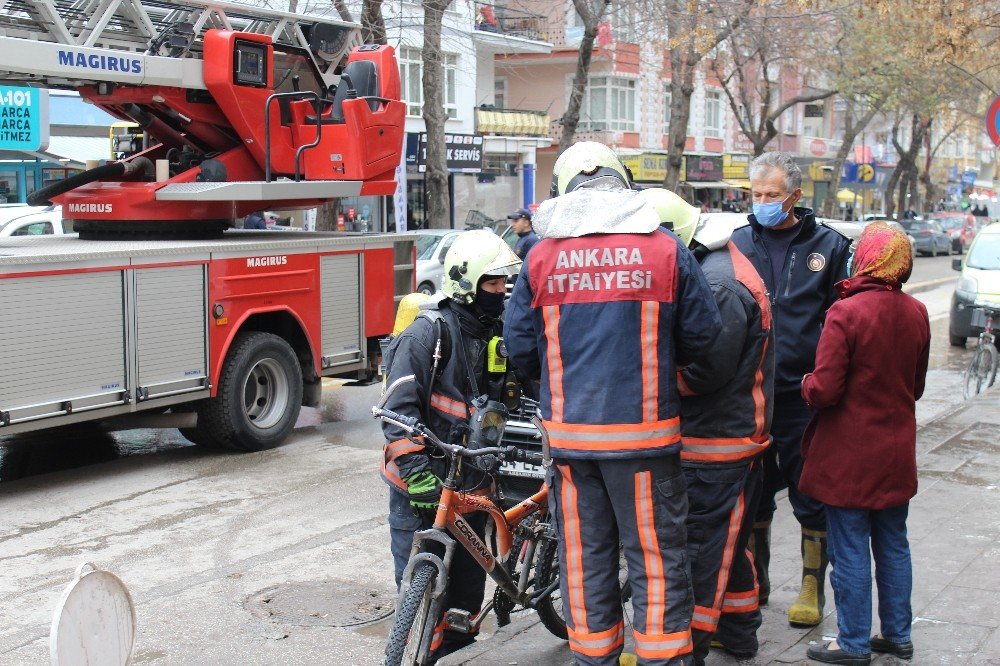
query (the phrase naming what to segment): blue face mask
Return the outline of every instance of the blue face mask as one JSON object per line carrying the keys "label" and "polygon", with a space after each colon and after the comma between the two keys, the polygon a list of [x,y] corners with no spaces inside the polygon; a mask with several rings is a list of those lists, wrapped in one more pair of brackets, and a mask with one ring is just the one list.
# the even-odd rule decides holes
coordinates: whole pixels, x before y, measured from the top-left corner
{"label": "blue face mask", "polygon": [[753,213],[756,219],[761,226],[767,228],[772,228],[782,223],[788,216],[790,211],[784,211],[783,206],[788,197],[780,201],[764,203],[753,202],[752,207]]}

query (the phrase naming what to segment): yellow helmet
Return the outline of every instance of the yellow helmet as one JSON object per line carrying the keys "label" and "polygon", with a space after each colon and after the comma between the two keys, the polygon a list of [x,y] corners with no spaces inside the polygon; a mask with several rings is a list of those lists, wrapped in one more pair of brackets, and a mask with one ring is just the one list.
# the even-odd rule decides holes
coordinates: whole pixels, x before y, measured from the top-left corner
{"label": "yellow helmet", "polygon": [[696,207],[689,204],[675,193],[663,188],[651,188],[643,190],[640,193],[656,211],[660,218],[662,224],[669,228],[688,246],[693,238],[700,216],[700,210]]}
{"label": "yellow helmet", "polygon": [[601,143],[586,141],[573,144],[559,156],[553,168],[552,185],[550,195],[554,197],[573,191],[583,183],[601,178],[613,178],[621,182],[626,188],[630,188],[630,181],[626,168],[612,149]]}
{"label": "yellow helmet", "polygon": [[520,271],[521,261],[506,242],[493,232],[486,230],[472,230],[460,233],[447,252],[443,267],[442,290],[445,295],[461,303],[472,304],[480,281],[483,277],[504,277],[516,275]]}

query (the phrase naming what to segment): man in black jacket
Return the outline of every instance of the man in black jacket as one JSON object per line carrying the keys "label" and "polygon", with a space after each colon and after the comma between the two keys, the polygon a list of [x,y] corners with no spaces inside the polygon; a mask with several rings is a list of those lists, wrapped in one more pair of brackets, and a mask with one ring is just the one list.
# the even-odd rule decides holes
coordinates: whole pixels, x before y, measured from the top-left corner
{"label": "man in black jacket", "polygon": [[653,188],[642,191],[660,215],[662,221],[691,248],[711,288],[722,318],[722,329],[710,349],[680,369],[678,377],[681,397],[682,463],[688,492],[687,543],[695,605],[691,625],[695,666],[703,666],[715,635],[720,647],[741,659],[754,657],[758,649],[757,631],[761,623],[754,567],[746,551],[762,487],[761,456],[769,448],[772,411],[774,362],[771,310],[764,283],[757,272],[730,240],[733,228],[726,220],[699,215],[699,210],[668,190]]}
{"label": "man in black jacket", "polygon": [[[428,304],[420,315],[394,339],[386,353],[387,385],[402,377],[413,374],[416,381],[398,386],[385,405],[388,409],[424,423],[443,441],[463,444],[475,398],[485,395],[492,400],[501,399],[507,373],[488,361],[491,341],[501,335],[506,279],[518,273],[521,263],[507,244],[494,233],[480,230],[461,233],[446,255],[442,283],[443,299]],[[397,587],[409,558],[414,532],[431,527],[448,463],[447,458],[406,438],[402,429],[384,422],[382,427],[386,440],[381,475],[389,485],[389,526]],[[449,584],[444,609],[458,608],[474,614],[480,610],[484,596],[486,573],[466,550],[457,547],[449,572]],[[431,646],[435,659],[473,641],[473,637],[448,629],[443,620],[436,626]],[[463,468],[459,489],[466,492],[486,491],[493,484],[490,476],[469,464]],[[466,516],[467,522],[482,536],[485,528],[486,514],[477,513]]]}
{"label": "man in black jacket", "polygon": [[775,151],[755,158],[749,168],[753,205],[748,225],[735,230],[732,240],[756,269],[767,285],[773,314],[776,361],[774,411],[771,433],[774,445],[764,455],[764,487],[751,544],[759,577],[761,603],[765,603],[770,589],[768,576],[770,525],[775,509],[774,495],[786,486],[794,514],[801,526],[803,567],[800,594],[787,613],[792,626],[816,626],[822,618],[825,570],[827,564],[825,515],[821,503],[797,491],[802,467],[800,440],[811,414],[800,395],[801,378],[813,369],[817,344],[828,307],[837,299],[834,284],[847,276],[850,240],[836,231],[816,222],[812,209],[794,207],[802,195],[800,170],[791,155]]}

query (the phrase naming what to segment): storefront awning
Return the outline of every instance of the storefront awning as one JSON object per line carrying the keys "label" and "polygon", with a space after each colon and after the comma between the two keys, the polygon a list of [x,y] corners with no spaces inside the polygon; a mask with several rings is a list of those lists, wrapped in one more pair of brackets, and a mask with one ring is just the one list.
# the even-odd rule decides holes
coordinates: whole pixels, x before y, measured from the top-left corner
{"label": "storefront awning", "polygon": [[111,160],[111,146],[109,137],[51,136],[46,149],[28,153],[32,156],[54,163],[61,163],[70,168],[85,168],[87,160]]}
{"label": "storefront awning", "polygon": [[476,122],[477,132],[483,134],[494,134],[520,136],[533,136],[544,137],[549,135],[550,127],[550,119],[548,113],[538,113],[523,111],[489,110],[476,109]]}
{"label": "storefront awning", "polygon": [[727,186],[734,189],[751,190],[751,185],[749,179],[728,179],[724,181],[727,185]]}
{"label": "storefront awning", "polygon": [[723,181],[688,181],[684,184],[693,189],[730,189],[735,186]]}

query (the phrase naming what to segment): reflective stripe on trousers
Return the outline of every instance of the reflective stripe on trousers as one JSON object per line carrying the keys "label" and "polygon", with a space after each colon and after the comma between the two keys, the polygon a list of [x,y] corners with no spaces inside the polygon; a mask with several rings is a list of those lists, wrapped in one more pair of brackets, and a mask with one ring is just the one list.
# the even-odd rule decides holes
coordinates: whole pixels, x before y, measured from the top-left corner
{"label": "reflective stripe on trousers", "polygon": [[562,576],[560,582],[570,640],[577,663],[583,666],[616,666],[623,646],[623,625],[619,586],[620,548],[627,559],[629,576],[633,591],[633,622],[638,662],[652,666],[683,663],[684,656],[691,651],[690,624],[692,601],[685,542],[684,518],[687,508],[685,485],[677,454],[658,457],[624,460],[558,460],[550,473],[550,503],[554,524],[560,536],[559,553]]}

